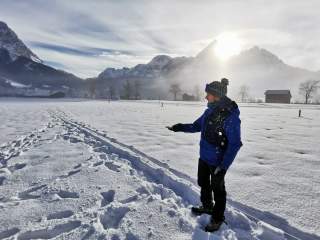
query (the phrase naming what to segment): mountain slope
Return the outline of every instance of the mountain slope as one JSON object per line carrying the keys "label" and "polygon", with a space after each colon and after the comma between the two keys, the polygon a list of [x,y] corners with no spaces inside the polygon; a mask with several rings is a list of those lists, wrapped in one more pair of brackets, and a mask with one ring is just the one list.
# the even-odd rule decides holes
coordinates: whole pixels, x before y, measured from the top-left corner
{"label": "mountain slope", "polygon": [[53,68],[43,64],[41,60],[30,50],[4,22],[0,22],[0,96],[48,96],[58,91],[63,92],[68,96],[74,97],[85,96],[84,82],[79,78],[69,73],[59,70]]}
{"label": "mountain slope", "polygon": [[11,60],[15,60],[19,57],[24,57],[38,62],[42,62],[41,61],[38,56],[33,53],[18,37],[15,33],[15,32],[10,29],[7,25],[7,24],[1,21],[0,22],[0,48],[8,50]]}
{"label": "mountain slope", "polygon": [[[79,91],[83,84],[82,80],[73,75],[53,68],[25,57],[17,57],[17,59],[13,61],[8,60],[9,52],[5,49],[0,50],[0,77],[2,77],[2,83],[6,78],[6,82],[10,84],[9,89],[3,89],[0,91],[0,95],[14,96],[33,95],[35,96],[40,95],[48,95],[58,91],[64,92],[69,96],[78,96]],[[26,86],[18,89],[16,84],[12,84],[12,82]]]}
{"label": "mountain slope", "polygon": [[152,78],[159,77],[164,66],[166,66],[172,59],[172,58],[166,55],[159,55],[155,57],[148,63],[146,64],[139,64],[132,68],[124,68],[120,69],[110,68],[105,69],[102,73],[99,74],[98,78],[114,79],[117,78],[133,78],[137,77],[144,78]]}
{"label": "mountain slope", "polygon": [[319,74],[311,71],[290,66],[286,64],[274,54],[262,48],[256,47],[246,50],[224,62],[220,61],[213,56],[213,49],[214,45],[211,45],[195,57],[196,58],[188,66],[176,69],[174,73],[170,72],[168,78],[173,79],[187,89],[192,89],[193,84],[199,84],[202,86],[206,83],[226,77],[230,79],[229,92],[231,96],[236,97],[239,87],[244,84],[249,86],[251,95],[255,97],[263,97],[264,91],[268,89],[290,89],[296,98],[298,95],[298,87],[299,83],[309,78],[318,78]]}

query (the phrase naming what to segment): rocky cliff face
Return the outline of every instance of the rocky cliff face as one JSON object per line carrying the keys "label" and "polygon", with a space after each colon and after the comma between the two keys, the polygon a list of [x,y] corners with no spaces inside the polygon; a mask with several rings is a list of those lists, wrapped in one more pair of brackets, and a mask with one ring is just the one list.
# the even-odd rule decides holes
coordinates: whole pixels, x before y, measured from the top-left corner
{"label": "rocky cliff face", "polygon": [[9,53],[10,57],[12,61],[16,60],[19,57],[24,57],[30,59],[34,61],[41,62],[41,61],[38,56],[33,53],[18,37],[15,33],[15,32],[10,29],[7,25],[6,23],[0,21],[0,49],[6,49]]}
{"label": "rocky cliff face", "polygon": [[4,22],[0,22],[0,96],[9,96],[40,95],[49,95],[58,91],[63,92],[68,96],[83,96],[83,86],[84,84],[82,80],[71,74],[55,69],[44,64],[42,62],[18,37]]}

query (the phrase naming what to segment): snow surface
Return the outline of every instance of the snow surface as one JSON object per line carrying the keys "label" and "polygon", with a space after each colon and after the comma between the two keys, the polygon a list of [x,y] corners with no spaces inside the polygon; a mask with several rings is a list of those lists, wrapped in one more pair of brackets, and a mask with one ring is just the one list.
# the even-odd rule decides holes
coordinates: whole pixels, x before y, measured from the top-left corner
{"label": "snow surface", "polygon": [[[240,105],[242,124],[242,136],[244,145],[226,177],[228,196],[228,205],[226,213],[227,224],[214,234],[205,233],[202,229],[209,219],[207,215],[196,217],[190,214],[190,206],[199,203],[199,191],[196,180],[199,134],[171,133],[164,127],[179,122],[193,122],[205,108],[205,103],[164,102],[163,107],[155,101],[122,102],[63,100],[1,99],[0,107],[0,239],[200,239],[320,239],[320,188],[319,182],[320,106],[280,105]],[[298,108],[302,108],[302,118],[297,118]]]}

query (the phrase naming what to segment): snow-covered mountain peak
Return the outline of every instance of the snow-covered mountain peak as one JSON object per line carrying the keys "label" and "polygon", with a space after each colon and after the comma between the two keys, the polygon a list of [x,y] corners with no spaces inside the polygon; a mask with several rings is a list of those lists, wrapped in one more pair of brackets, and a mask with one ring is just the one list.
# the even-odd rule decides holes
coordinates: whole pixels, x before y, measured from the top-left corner
{"label": "snow-covered mountain peak", "polygon": [[279,64],[284,64],[282,60],[278,57],[269,51],[263,48],[256,46],[255,46],[251,48],[243,51],[237,56],[234,58],[239,59],[243,60],[242,61],[246,60],[247,61],[251,61],[257,63],[263,63],[276,65]]}
{"label": "snow-covered mountain peak", "polygon": [[34,61],[38,62],[42,62],[37,55],[34,54],[18,37],[15,33],[15,32],[11,30],[5,22],[0,21],[0,48],[6,49],[9,53],[10,57],[13,61],[17,59],[19,57],[25,57]]}
{"label": "snow-covered mountain peak", "polygon": [[7,24],[4,22],[0,21],[0,31],[3,29],[8,28]]}
{"label": "snow-covered mountain peak", "polygon": [[110,68],[106,68],[103,72],[99,74],[98,78],[108,78],[112,79],[119,78],[134,78],[138,77],[143,78],[151,78],[160,76],[161,70],[173,59],[169,56],[165,55],[156,55],[150,62],[146,64],[139,64],[131,68],[124,68],[120,69]]}
{"label": "snow-covered mountain peak", "polygon": [[148,65],[160,67],[161,68],[168,64],[172,59],[170,56],[166,55],[158,55],[154,57],[148,64]]}
{"label": "snow-covered mountain peak", "polygon": [[114,78],[112,79],[116,78],[125,77],[127,73],[129,70],[130,69],[125,67],[121,69],[110,68],[106,68],[103,72],[100,73],[98,77],[101,78]]}

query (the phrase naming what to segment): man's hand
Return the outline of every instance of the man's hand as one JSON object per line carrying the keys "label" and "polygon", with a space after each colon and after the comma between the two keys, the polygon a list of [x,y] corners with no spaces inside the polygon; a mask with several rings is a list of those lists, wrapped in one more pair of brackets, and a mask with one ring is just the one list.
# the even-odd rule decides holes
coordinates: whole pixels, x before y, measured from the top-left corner
{"label": "man's hand", "polygon": [[177,132],[182,131],[183,125],[184,124],[179,123],[177,124],[176,124],[170,127],[171,126],[167,126],[166,128],[172,131]]}
{"label": "man's hand", "polygon": [[222,168],[220,166],[216,167],[216,168],[214,172],[214,175],[218,175],[220,173],[225,174],[226,172],[226,170]]}

